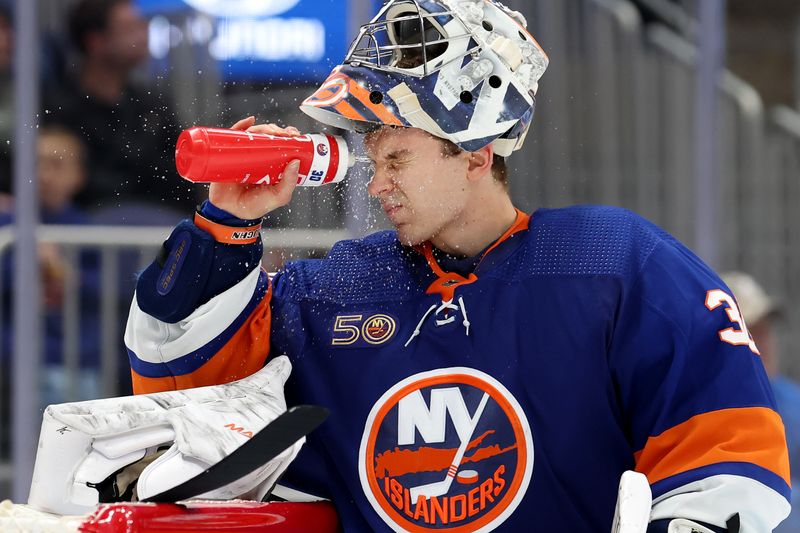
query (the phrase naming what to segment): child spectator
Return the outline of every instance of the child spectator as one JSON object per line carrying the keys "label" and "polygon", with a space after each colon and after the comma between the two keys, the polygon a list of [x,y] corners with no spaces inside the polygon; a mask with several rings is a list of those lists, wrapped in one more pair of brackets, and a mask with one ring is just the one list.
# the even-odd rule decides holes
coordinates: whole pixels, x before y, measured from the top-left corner
{"label": "child spectator", "polygon": [[[44,336],[44,363],[42,375],[42,406],[70,400],[97,398],[99,393],[98,372],[99,359],[98,256],[93,252],[81,252],[73,268],[63,260],[61,250],[53,243],[41,243],[39,248]],[[91,219],[73,203],[73,198],[86,184],[85,149],[80,138],[69,130],[56,126],[40,128],[37,143],[37,174],[41,223],[46,224],[75,225],[88,224]],[[79,340],[80,370],[78,376],[77,397],[67,397],[69,386],[63,366],[64,335],[63,326],[64,289],[66,283],[79,283]],[[2,347],[4,357],[11,353],[13,326],[11,313],[13,293],[13,262],[11,254],[6,254],[3,261],[3,330]],[[6,200],[0,208],[0,227],[13,223],[13,201]]]}

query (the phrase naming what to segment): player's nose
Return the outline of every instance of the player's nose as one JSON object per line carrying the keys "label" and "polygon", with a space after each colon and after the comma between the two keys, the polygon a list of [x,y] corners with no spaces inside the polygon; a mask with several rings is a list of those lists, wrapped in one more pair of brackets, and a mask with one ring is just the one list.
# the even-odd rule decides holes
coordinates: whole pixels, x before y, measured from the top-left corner
{"label": "player's nose", "polygon": [[379,197],[391,191],[394,187],[392,179],[384,172],[378,170],[373,175],[368,185],[368,193],[374,197]]}

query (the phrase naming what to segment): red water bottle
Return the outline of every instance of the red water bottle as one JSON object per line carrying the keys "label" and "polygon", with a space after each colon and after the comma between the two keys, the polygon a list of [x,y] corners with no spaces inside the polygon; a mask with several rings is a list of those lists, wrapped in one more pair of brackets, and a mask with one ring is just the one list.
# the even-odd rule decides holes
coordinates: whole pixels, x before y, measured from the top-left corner
{"label": "red water bottle", "polygon": [[289,162],[296,159],[300,160],[298,186],[318,186],[342,181],[353,161],[345,141],[341,137],[324,134],[309,134],[292,137],[286,137],[220,128],[195,127],[183,131],[178,139],[176,147],[176,164],[178,172],[183,178],[196,183],[223,182],[250,184],[275,184],[279,182],[281,173]]}

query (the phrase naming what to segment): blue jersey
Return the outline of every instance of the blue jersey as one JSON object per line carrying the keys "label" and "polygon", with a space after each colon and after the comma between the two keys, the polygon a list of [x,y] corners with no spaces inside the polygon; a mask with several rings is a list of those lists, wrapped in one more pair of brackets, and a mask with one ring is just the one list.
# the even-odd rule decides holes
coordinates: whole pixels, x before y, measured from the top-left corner
{"label": "blue jersey", "polygon": [[[333,499],[346,531],[406,531],[547,530],[592,533],[610,530],[620,475],[631,468],[648,475],[654,498],[652,518],[686,517],[720,526],[738,511],[745,532],[769,530],[789,513],[789,471],[784,432],[760,358],[729,290],[707,266],[667,233],[627,211],[599,206],[519,213],[515,225],[485,252],[472,273],[457,274],[439,265],[430,246],[402,247],[392,231],[336,244],[325,259],[290,262],[272,281],[247,258],[261,252],[217,243],[185,221],[166,242],[164,257],[141,276],[126,335],[137,392],[145,392],[234,380],[262,365],[269,353],[289,355],[294,369],[286,389],[289,403],[314,403],[330,407],[331,417],[309,440],[285,478],[295,487]],[[179,268],[170,251],[181,245],[190,253]]]}

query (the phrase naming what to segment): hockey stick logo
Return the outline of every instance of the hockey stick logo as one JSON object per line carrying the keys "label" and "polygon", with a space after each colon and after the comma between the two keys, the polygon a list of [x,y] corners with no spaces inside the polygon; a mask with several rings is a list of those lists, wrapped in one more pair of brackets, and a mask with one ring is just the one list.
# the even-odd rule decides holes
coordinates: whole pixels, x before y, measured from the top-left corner
{"label": "hockey stick logo", "polygon": [[469,437],[461,440],[459,447],[449,468],[444,480],[414,487],[410,491],[410,500],[416,502],[422,496],[427,499],[444,495],[448,493],[453,479],[458,471],[465,452],[475,428],[485,407],[488,397],[488,393],[484,393],[476,413],[470,421],[470,426]]}
{"label": "hockey stick logo", "polygon": [[502,384],[482,372],[467,368],[447,368],[415,375],[399,383],[386,392],[374,406],[367,420],[360,448],[359,471],[363,490],[374,509],[389,526],[398,531],[481,531],[494,529],[511,515],[525,494],[533,468],[533,444],[528,423],[516,399]]}

